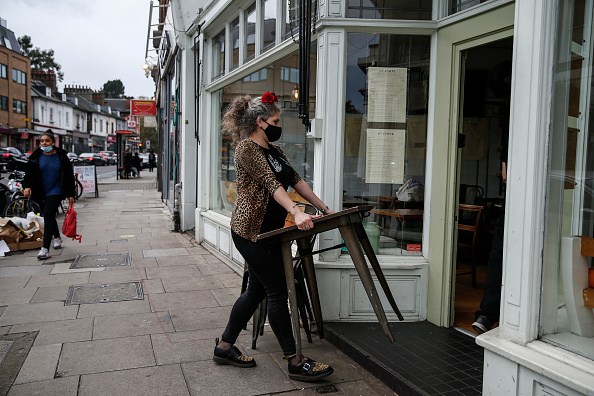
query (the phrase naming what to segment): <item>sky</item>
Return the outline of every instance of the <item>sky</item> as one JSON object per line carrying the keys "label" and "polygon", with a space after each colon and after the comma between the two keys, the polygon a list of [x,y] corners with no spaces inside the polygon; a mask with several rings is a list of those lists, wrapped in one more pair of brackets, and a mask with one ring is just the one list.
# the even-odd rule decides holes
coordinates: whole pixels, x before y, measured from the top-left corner
{"label": "sky", "polygon": [[[150,0],[18,0],[14,1],[0,0],[0,18],[7,20],[7,28],[13,31],[17,38],[26,35],[31,37],[33,46],[45,50],[54,49],[54,60],[61,65],[64,78],[58,85],[59,92],[67,85],[77,85],[86,86],[99,91],[107,81],[119,79],[123,82],[126,96],[137,98],[141,96],[150,97],[154,95],[155,87],[152,78],[146,78],[142,66],[145,62],[145,56]],[[156,7],[153,11],[153,20],[156,21]],[[149,51],[148,56],[155,56],[155,51]]]}

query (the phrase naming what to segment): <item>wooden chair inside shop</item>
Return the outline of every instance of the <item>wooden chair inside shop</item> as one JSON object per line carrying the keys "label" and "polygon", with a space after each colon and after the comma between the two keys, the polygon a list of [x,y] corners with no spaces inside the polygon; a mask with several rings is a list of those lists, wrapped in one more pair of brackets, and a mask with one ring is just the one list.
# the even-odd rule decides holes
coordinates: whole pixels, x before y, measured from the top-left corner
{"label": "wooden chair inside shop", "polygon": [[461,252],[470,253],[470,271],[457,271],[457,275],[461,275],[470,274],[473,288],[477,288],[476,275],[477,249],[477,237],[479,232],[479,228],[482,222],[484,224],[483,213],[484,207],[479,205],[475,205],[459,204],[458,225],[457,264],[465,260],[460,260]]}
{"label": "wooden chair inside shop", "polygon": [[[311,334],[312,332],[310,325],[315,322],[310,302],[310,296],[308,291],[302,266],[301,260],[297,260],[294,266],[296,289],[296,293],[299,315],[302,320],[302,324],[309,343],[313,342]],[[252,334],[252,349],[256,349],[257,340],[259,335],[263,335],[267,313],[267,300],[264,299],[254,313],[252,320],[253,325]],[[311,214],[317,214],[317,210],[305,199],[295,192],[290,192],[289,195],[294,202],[300,204],[301,210]],[[241,290],[241,294],[246,290],[249,278],[247,263],[245,263]],[[285,222],[285,227],[291,226],[295,224],[295,218],[288,212]],[[315,235],[312,237],[311,246],[314,243]]]}
{"label": "wooden chair inside shop", "polygon": [[[384,196],[379,195],[377,198],[375,209],[397,209],[397,203],[398,201],[396,197]],[[390,225],[390,220],[391,222],[390,216],[382,215],[377,214],[377,222],[382,230],[388,230]]]}

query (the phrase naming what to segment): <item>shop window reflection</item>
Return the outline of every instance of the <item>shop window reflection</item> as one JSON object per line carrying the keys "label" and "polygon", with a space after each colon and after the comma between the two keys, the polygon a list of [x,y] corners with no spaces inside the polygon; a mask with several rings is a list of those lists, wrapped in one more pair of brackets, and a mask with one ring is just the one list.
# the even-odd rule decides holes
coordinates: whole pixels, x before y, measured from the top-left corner
{"label": "shop window reflection", "polygon": [[[267,91],[273,92],[278,96],[281,109],[281,125],[283,132],[280,140],[274,143],[282,148],[290,163],[303,178],[312,186],[314,169],[313,158],[313,144],[305,137],[305,128],[298,116],[297,103],[293,100],[291,95],[295,84],[283,78],[285,70],[297,70],[299,54],[295,53],[277,62],[259,70],[223,88],[216,93],[218,105],[213,113],[213,133],[217,142],[212,151],[215,164],[211,178],[211,209],[229,216],[232,210],[236,195],[235,186],[236,177],[234,159],[234,149],[231,144],[231,137],[220,133],[220,121],[226,108],[233,98],[240,95],[260,96]],[[315,114],[316,47],[314,43],[311,62],[310,109],[310,118]]]}
{"label": "shop window reflection", "polygon": [[256,2],[245,11],[246,44],[246,57],[245,62],[255,58],[256,29],[257,16],[256,13]]}
{"label": "shop window reflection", "polygon": [[352,18],[377,19],[390,19],[413,20],[431,20],[432,8],[433,0],[348,0],[347,11],[347,17]]}
{"label": "shop window reflection", "polygon": [[[372,215],[366,220],[368,230],[376,236],[372,244],[376,245],[380,254],[401,255],[421,255],[421,248],[424,199],[425,165],[430,39],[424,36],[348,33],[347,59],[343,193],[343,208],[364,204],[373,205]],[[389,89],[385,89],[385,84],[391,85]],[[385,110],[386,105],[392,110]]]}

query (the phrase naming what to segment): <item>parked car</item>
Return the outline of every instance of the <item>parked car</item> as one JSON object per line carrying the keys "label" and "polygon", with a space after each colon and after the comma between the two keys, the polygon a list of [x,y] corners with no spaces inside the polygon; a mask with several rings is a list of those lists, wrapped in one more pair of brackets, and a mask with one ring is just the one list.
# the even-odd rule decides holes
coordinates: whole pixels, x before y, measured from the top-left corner
{"label": "parked car", "polygon": [[149,163],[148,154],[144,153],[140,153],[139,156],[141,160],[141,164],[142,168],[147,168],[149,167]]}
{"label": "parked car", "polygon": [[69,153],[71,152],[67,153],[68,158],[69,158],[72,163],[76,163],[80,161],[81,161],[78,155],[74,153]]}
{"label": "parked car", "polygon": [[0,168],[6,169],[17,170],[25,170],[26,166],[27,158],[17,149],[13,147],[4,147],[0,149]]}
{"label": "parked car", "polygon": [[97,153],[82,153],[78,156],[84,165],[90,165],[103,166],[107,165],[107,161],[103,159],[103,157]]}
{"label": "parked car", "polygon": [[102,156],[102,158],[106,161],[108,165],[115,165],[117,161],[116,157],[115,157],[113,152],[109,151],[104,151],[97,153]]}

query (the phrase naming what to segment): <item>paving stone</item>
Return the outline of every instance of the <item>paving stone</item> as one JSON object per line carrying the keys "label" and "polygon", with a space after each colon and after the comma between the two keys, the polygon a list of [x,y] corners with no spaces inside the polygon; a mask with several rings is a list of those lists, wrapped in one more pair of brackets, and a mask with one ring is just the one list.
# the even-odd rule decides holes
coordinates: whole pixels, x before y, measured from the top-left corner
{"label": "paving stone", "polygon": [[201,276],[201,273],[196,265],[184,265],[186,266],[167,267],[147,268],[146,270],[147,278],[150,279],[158,278],[163,279],[171,277],[194,277]]}
{"label": "paving stone", "polygon": [[24,304],[17,304],[9,306],[0,318],[0,326],[12,325],[30,323],[49,322],[62,320],[75,319],[78,311],[78,306],[65,306],[60,302],[46,302],[48,303]]}
{"label": "paving stone", "polygon": [[96,284],[100,284],[117,283],[128,281],[139,281],[146,278],[146,273],[144,268],[119,268],[118,270],[114,270],[108,267],[105,271],[99,272],[95,272],[91,273],[89,279],[88,283]]}
{"label": "paving stone", "polygon": [[38,288],[31,287],[27,287],[14,290],[0,290],[0,305],[25,304],[30,302]]}
{"label": "paving stone", "polygon": [[188,251],[184,248],[172,248],[170,249],[154,249],[144,250],[143,253],[144,257],[154,257],[175,256],[187,256],[189,255]]}
{"label": "paving stone", "polygon": [[169,311],[173,324],[177,332],[217,328],[225,328],[227,324],[231,310],[231,306],[225,307],[205,308],[190,310],[175,310]]}
{"label": "paving stone", "polygon": [[81,376],[79,396],[114,395],[139,396],[155,396],[170,395],[181,396],[190,394],[187,388],[180,365],[169,365],[110,372],[98,374],[85,375]]}
{"label": "paving stone", "polygon": [[32,277],[28,276],[24,276],[22,277],[21,277],[0,278],[0,290],[13,290],[25,287],[25,286],[30,279]]}
{"label": "paving stone", "polygon": [[74,273],[55,275],[50,275],[36,276],[32,277],[27,286],[30,287],[41,287],[64,286],[69,286],[79,284],[84,284],[88,282],[89,278],[89,271],[79,273]]}
{"label": "paving stone", "polygon": [[206,264],[206,260],[200,255],[190,255],[188,256],[162,257],[157,257],[156,259],[159,267],[178,266],[191,265],[202,264]]}
{"label": "paving stone", "polygon": [[84,319],[78,319],[40,323],[25,324],[12,326],[11,333],[18,333],[38,331],[39,333],[35,340],[34,346],[39,346],[91,340],[93,328],[93,318],[86,318]]}
{"label": "paving stone", "polygon": [[93,337],[94,340],[101,339],[152,334],[170,332],[175,332],[168,312],[160,312],[158,313],[147,313],[96,317],[94,322]]}
{"label": "paving stone", "polygon": [[30,350],[28,355],[14,383],[15,384],[20,384],[53,379],[55,374],[55,368],[57,365],[62,345],[63,344],[49,344],[51,345],[37,346],[33,346]]}
{"label": "paving stone", "polygon": [[4,327],[0,327],[0,336],[1,336],[5,335],[9,333],[12,327],[13,326],[2,326]]}
{"label": "paving stone", "polygon": [[96,304],[82,304],[79,309],[78,318],[86,318],[102,316],[124,315],[128,314],[145,313],[151,312],[150,301],[146,298],[143,300],[138,300],[115,302]]}
{"label": "paving stone", "polygon": [[210,290],[218,302],[222,306],[226,306],[233,305],[241,294],[241,287],[235,287],[233,288],[216,289]]}
{"label": "paving stone", "polygon": [[110,371],[130,369],[155,365],[150,339],[149,335],[145,336],[131,337],[88,341],[64,344],[58,366],[58,372],[64,376],[69,376],[85,374],[98,373]]}
{"label": "paving stone", "polygon": [[231,287],[241,287],[243,281],[242,277],[235,273],[230,273],[232,274],[220,274],[216,275],[216,279],[217,277],[225,286],[226,287],[230,288]]}
{"label": "paving stone", "polygon": [[191,248],[189,248],[187,249],[191,256],[192,255],[201,255],[212,254],[207,249],[199,245]]}
{"label": "paving stone", "polygon": [[54,286],[50,287],[39,287],[31,300],[32,303],[48,302],[55,301],[65,301],[66,299],[69,288],[69,286]]}
{"label": "paving stone", "polygon": [[[111,253],[120,252],[139,252],[140,255],[144,249],[151,249],[151,245],[147,242],[143,243],[112,243],[107,246],[107,251]],[[142,257],[142,255],[139,256]]]}
{"label": "paving stone", "polygon": [[[355,381],[336,384],[329,384],[315,383],[313,388],[304,389],[303,388],[284,393],[283,396],[289,396],[298,395],[303,396],[312,395],[317,395],[325,393],[331,394],[332,396],[337,395],[363,395],[368,396],[391,395],[395,395],[395,393],[387,387],[379,388],[380,393],[377,391],[364,381],[360,380],[361,381]],[[336,390],[328,387],[334,386]]]}
{"label": "paving stone", "polygon": [[[131,265],[132,269],[134,267],[155,268],[159,266],[158,265],[156,258],[145,258],[141,256],[143,255],[138,254],[140,255],[133,255],[133,257]],[[111,269],[116,269],[115,267]]]}
{"label": "paving stone", "polygon": [[288,379],[281,368],[276,365],[269,355],[259,355],[256,367],[240,369],[227,365],[217,365],[211,361],[203,361],[181,364],[191,394],[196,395],[212,394],[212,389],[216,389],[218,394],[225,395],[259,395],[265,393],[273,393],[284,392],[297,389]]}
{"label": "paving stone", "polygon": [[158,312],[163,311],[180,310],[193,309],[209,307],[217,307],[219,304],[210,291],[191,291],[187,292],[181,292],[171,293],[155,294],[151,296],[151,309]]}
{"label": "paving stone", "polygon": [[9,391],[8,396],[77,396],[79,379],[78,377],[72,377],[68,378],[59,378],[50,380],[18,385],[13,385]]}
{"label": "paving stone", "polygon": [[48,275],[52,267],[48,266],[39,265],[37,266],[31,266],[9,267],[0,267],[0,278],[9,277],[17,277],[17,278],[29,276],[42,275]]}
{"label": "paving stone", "polygon": [[143,291],[145,295],[155,294],[160,293],[165,293],[165,290],[161,279],[151,279],[149,280],[143,280]]}
{"label": "paving stone", "polygon": [[56,263],[49,275],[82,273],[86,274],[88,280],[88,273],[90,272],[105,271],[105,267],[87,268],[79,268],[69,269],[76,257],[75,255],[70,262],[64,263]]}
{"label": "paving stone", "polygon": [[200,290],[221,289],[225,287],[223,283],[215,276],[203,276],[170,277],[164,278],[162,280],[164,288],[168,292],[175,292],[196,290]]}
{"label": "paving stone", "polygon": [[228,274],[235,274],[237,273],[226,265],[221,262],[216,263],[212,263],[198,264],[197,266],[200,271],[203,275],[207,275]]}

